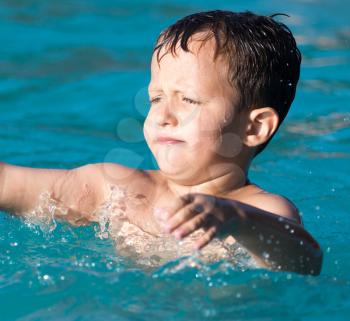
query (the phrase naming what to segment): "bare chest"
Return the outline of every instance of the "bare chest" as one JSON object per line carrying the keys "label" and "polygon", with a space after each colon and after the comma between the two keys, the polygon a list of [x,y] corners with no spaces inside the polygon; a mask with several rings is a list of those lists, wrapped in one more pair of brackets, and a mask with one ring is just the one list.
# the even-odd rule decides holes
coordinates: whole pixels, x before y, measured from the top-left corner
{"label": "bare chest", "polygon": [[[194,254],[194,244],[204,232],[199,230],[187,237],[181,241],[176,240],[173,236],[162,232],[154,216],[154,210],[158,207],[170,207],[175,196],[166,192],[160,193],[155,197],[151,198],[145,193],[139,192],[135,193],[130,191],[120,189],[112,185],[110,196],[107,202],[101,206],[99,214],[101,227],[115,242],[116,249],[119,254],[125,257],[130,257],[140,263],[147,265],[158,265],[177,258],[186,256],[190,256]],[[215,239],[206,247],[201,252],[202,258],[206,261],[214,261],[231,258],[234,256],[232,248],[234,241],[230,240],[223,240]]]}

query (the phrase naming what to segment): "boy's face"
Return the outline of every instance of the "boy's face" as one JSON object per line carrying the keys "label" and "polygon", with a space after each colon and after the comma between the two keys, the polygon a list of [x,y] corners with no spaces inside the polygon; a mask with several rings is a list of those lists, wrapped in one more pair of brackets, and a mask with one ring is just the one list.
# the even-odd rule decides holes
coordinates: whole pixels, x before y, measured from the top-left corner
{"label": "boy's face", "polygon": [[[227,65],[221,57],[213,60],[215,44],[212,40],[203,43],[197,40],[191,40],[189,47],[192,52],[186,52],[177,48],[177,55],[167,54],[163,57],[158,65],[156,55],[153,55],[151,66],[151,80],[149,86],[149,94],[151,106],[144,125],[144,132],[146,140],[156,160],[161,171],[168,176],[182,181],[199,183],[211,177],[222,175],[234,165],[236,157],[242,149],[242,135],[244,131],[244,114],[236,112],[239,99],[237,91],[229,84],[227,74]],[[166,140],[167,136],[175,140]],[[159,52],[161,56],[165,52]]]}

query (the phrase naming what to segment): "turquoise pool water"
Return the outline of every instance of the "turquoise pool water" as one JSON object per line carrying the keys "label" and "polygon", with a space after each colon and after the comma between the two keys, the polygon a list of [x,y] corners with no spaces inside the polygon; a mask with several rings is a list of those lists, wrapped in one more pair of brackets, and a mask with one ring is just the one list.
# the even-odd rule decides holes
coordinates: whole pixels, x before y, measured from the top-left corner
{"label": "turquoise pool water", "polygon": [[302,212],[304,224],[320,243],[324,251],[324,265],[320,277],[306,277],[288,273],[273,273],[262,270],[241,271],[237,268],[209,265],[198,268],[188,267],[172,273],[167,272],[169,265],[153,270],[141,269],[117,255],[111,240],[97,238],[93,227],[75,228],[59,223],[52,233],[26,224],[4,212],[0,212],[0,320],[253,320],[346,320],[350,312],[350,244],[349,198],[350,118],[350,30],[348,1],[317,0],[275,1],[159,1],[78,1],[9,0],[0,2],[0,159],[9,163],[32,167],[69,168],[92,162],[113,161],[132,166],[153,167],[154,163],[139,130],[145,115],[145,89],[149,77],[148,66],[153,43],[160,30],[183,15],[196,11],[218,8],[240,11],[248,9],[265,14],[284,12],[291,16],[286,22],[294,32],[303,54],[302,74],[298,94],[286,121],[266,151],[256,159],[251,169],[250,178],[267,189],[286,196],[293,200]]}

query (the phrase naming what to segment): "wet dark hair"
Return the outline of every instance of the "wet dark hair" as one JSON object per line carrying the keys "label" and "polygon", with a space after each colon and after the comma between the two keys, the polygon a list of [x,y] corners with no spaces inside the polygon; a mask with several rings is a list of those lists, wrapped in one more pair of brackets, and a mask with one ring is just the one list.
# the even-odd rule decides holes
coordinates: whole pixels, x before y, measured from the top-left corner
{"label": "wet dark hair", "polygon": [[[178,47],[189,53],[188,46],[192,36],[197,33],[202,32],[208,36],[203,37],[204,42],[214,37],[216,45],[214,59],[220,55],[227,60],[229,69],[228,73],[229,81],[240,93],[240,102],[238,107],[240,111],[269,106],[275,109],[279,116],[279,127],[289,111],[290,106],[295,96],[296,88],[300,73],[301,55],[291,31],[285,24],[274,20],[275,15],[269,16],[263,16],[248,12],[237,13],[228,11],[217,10],[192,14],[181,19],[163,31],[158,38],[154,49],[159,63],[160,59],[160,51],[165,48],[165,54],[170,52],[175,55]],[[257,147],[255,156],[261,152],[271,140],[272,136],[267,142]]]}

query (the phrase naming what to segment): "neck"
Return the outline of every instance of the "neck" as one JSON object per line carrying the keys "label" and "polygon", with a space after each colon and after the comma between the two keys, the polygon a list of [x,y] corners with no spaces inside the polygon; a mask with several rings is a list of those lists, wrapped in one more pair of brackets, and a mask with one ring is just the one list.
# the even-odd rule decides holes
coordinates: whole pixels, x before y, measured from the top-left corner
{"label": "neck", "polygon": [[189,193],[200,193],[218,196],[223,196],[238,189],[250,183],[247,177],[247,171],[243,170],[239,167],[232,167],[224,172],[214,174],[207,178],[199,182],[189,183],[184,184],[183,182],[180,182],[175,179],[167,177],[162,173],[166,180],[168,189],[175,194],[180,196]]}

